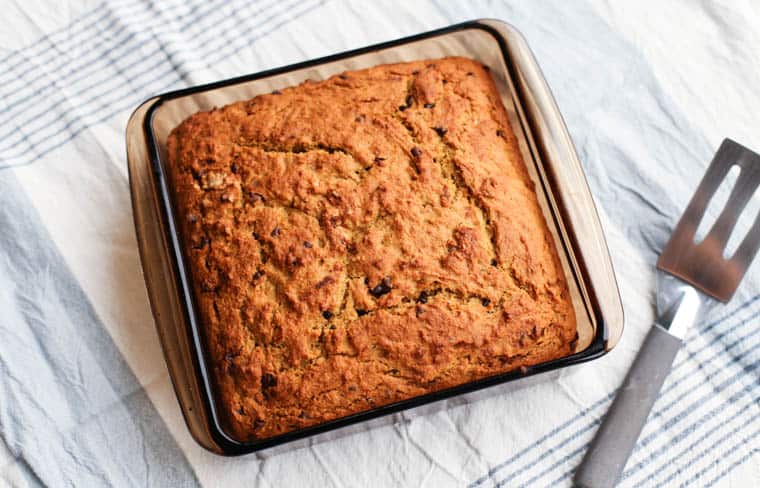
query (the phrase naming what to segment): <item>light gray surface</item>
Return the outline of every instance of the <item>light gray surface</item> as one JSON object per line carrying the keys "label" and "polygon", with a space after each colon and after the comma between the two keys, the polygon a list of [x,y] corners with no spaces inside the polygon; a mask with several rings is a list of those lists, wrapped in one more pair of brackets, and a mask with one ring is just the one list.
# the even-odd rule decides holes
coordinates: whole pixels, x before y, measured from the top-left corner
{"label": "light gray surface", "polygon": [[[3,223],[0,249],[0,485],[121,485],[228,486],[256,482],[263,486],[422,486],[566,486],[654,318],[654,261],[721,139],[728,136],[756,150],[760,104],[760,14],[755,2],[662,1],[652,2],[403,2],[229,1],[149,1],[43,3],[14,0],[4,3],[0,45],[0,167],[0,172]],[[605,225],[626,308],[627,329],[615,352],[553,382],[332,442],[266,458],[222,459],[200,450],[187,434],[167,378],[144,291],[130,215],[123,136],[128,113],[144,99],[160,91],[256,71],[390,39],[476,17],[496,17],[517,25],[534,49],[577,146]],[[759,432],[760,270],[757,262],[728,308],[709,316],[689,333],[624,474],[622,485],[760,486]]]}

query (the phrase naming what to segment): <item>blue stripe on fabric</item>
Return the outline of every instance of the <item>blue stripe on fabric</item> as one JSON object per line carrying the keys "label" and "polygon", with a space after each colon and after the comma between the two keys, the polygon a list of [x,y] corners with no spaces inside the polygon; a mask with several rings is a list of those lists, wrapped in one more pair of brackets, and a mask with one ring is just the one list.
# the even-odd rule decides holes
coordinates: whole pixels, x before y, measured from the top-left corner
{"label": "blue stripe on fabric", "polygon": [[[161,58],[158,62],[122,81],[117,85],[111,86],[104,92],[92,97],[87,103],[91,103],[113,93],[122,87],[129,88],[134,82],[144,75],[158,68],[165,62],[167,58]],[[32,132],[23,134],[22,138],[8,146],[0,148],[0,152],[7,151],[16,147],[23,142],[29,142],[30,148],[35,146],[29,139],[55,123],[66,119],[65,113],[50,121],[44,122],[42,126]],[[104,102],[94,111],[76,116],[69,120],[67,124],[56,132],[46,137],[48,139],[54,137],[68,129],[72,124],[84,117],[92,115],[105,108],[108,102]],[[64,98],[58,102],[48,106],[41,112],[30,117],[19,125],[24,126],[39,119],[46,114],[65,103],[69,102],[69,98]],[[169,71],[164,71],[141,85],[137,85],[137,89],[131,89],[131,93],[136,93],[161,77],[168,75]],[[299,3],[297,1],[290,4],[283,10],[267,17],[260,22],[264,23],[269,22],[281,14],[290,13],[290,8]],[[282,5],[275,3],[256,11],[251,15],[240,20],[249,20],[259,15],[273,5]],[[126,70],[136,66],[145,59],[139,59],[120,69]],[[270,29],[264,33],[251,39],[244,39],[245,43],[253,42],[274,29]],[[231,19],[237,11],[234,10],[221,20],[224,21]],[[14,134],[17,130],[13,130],[0,136],[0,140]],[[151,56],[162,52],[160,46],[150,53]],[[180,78],[185,78],[189,73],[183,69],[180,73]],[[21,157],[21,153],[4,157],[11,159]],[[85,88],[82,92],[97,86],[98,81]],[[151,40],[161,44],[156,38],[152,36]],[[169,66],[171,71],[176,71],[175,66]],[[236,47],[224,53],[235,51]],[[275,26],[279,27],[283,23],[279,23]],[[229,41],[226,45],[231,45]],[[209,49],[209,53],[214,51]]]}
{"label": "blue stripe on fabric", "polygon": [[[545,488],[553,488],[571,476],[575,470],[575,468],[571,468],[564,472],[559,476],[547,484]],[[641,482],[636,483],[637,486],[650,486],[646,483],[661,473],[655,469],[648,478]],[[688,465],[700,459],[713,449],[714,445],[705,450],[698,456],[689,460]],[[680,469],[663,481],[656,484],[659,486],[668,486],[667,483],[669,482],[680,473]],[[734,430],[731,434],[734,434],[747,426],[741,425]],[[746,410],[753,405],[751,402],[744,406]],[[739,413],[729,420],[729,422],[734,420],[739,417]],[[675,459],[679,456],[669,456],[669,459]],[[702,437],[703,439],[709,436],[710,432]],[[721,442],[725,438],[721,438],[717,443]]]}
{"label": "blue stripe on fabric", "polygon": [[[687,347],[685,348],[686,356],[677,362],[673,369],[674,371],[679,369],[693,360],[697,364],[697,368],[701,368],[705,361],[697,361],[696,357],[704,351],[709,349],[717,343],[718,343],[725,338],[730,338],[731,334],[738,328],[745,325],[750,321],[756,318],[758,314],[756,313],[740,321],[724,331],[717,334],[711,339],[705,339],[705,343],[699,348],[693,351],[688,348],[689,343],[687,338]],[[724,349],[729,349],[737,342],[735,341],[725,346]],[[716,354],[710,357],[716,357]]]}
{"label": "blue stripe on fabric", "polygon": [[[118,38],[125,30],[134,27],[126,23],[114,31],[109,33],[109,37],[101,39],[93,45],[89,52],[95,55],[94,57],[79,57],[74,61],[80,64],[67,63],[59,67],[71,68],[64,74],[59,74],[55,70],[42,72],[39,77],[31,80],[23,80],[24,85],[13,94],[17,94],[28,88],[34,92],[17,100],[0,110],[0,114],[5,114],[17,105],[44,93],[49,89],[56,87],[63,82],[68,81],[73,84],[85,79],[92,72],[96,72],[103,68],[94,63],[101,61],[106,61],[105,68],[110,67],[117,64],[116,55],[119,51],[127,50],[127,56],[130,51],[135,51],[144,45],[146,40],[133,46],[128,44],[135,36],[146,33],[148,27],[153,27],[152,23],[141,23],[142,30],[132,32],[123,38]],[[215,20],[212,14],[219,12],[218,5],[211,2],[201,2],[184,14],[176,17],[175,21],[189,17],[189,21],[179,27],[180,31],[189,30],[190,26],[200,25],[196,22],[200,17],[205,21]],[[50,83],[41,87],[32,87],[32,84],[46,76],[51,79]],[[108,42],[117,45],[99,52],[94,49],[102,46]],[[126,19],[134,21],[137,17],[119,17],[112,20],[110,25]],[[0,125],[4,124],[17,114],[12,114],[2,121]],[[82,75],[72,80],[67,78],[73,74]],[[200,6],[209,6],[208,9],[202,11],[198,10]],[[70,96],[72,97],[80,96],[81,92]],[[159,19],[158,25],[165,22]],[[148,53],[145,57],[155,53]],[[150,15],[147,11],[141,12]]]}
{"label": "blue stripe on fabric", "polygon": [[[167,60],[163,57],[159,62],[152,65],[146,69],[128,78],[117,87],[124,86],[129,89],[130,93],[136,95],[140,98],[144,96],[140,91],[162,78],[173,74],[177,76],[177,70],[172,66],[152,77],[147,81],[135,88],[129,88],[133,81],[161,66]],[[70,118],[62,127],[52,134],[46,136],[46,141],[70,129],[72,125],[109,107],[112,101],[103,101],[93,110]],[[249,39],[243,39],[245,43],[251,43],[270,33],[286,23],[292,21],[296,17],[290,17],[282,21],[275,23],[272,27]],[[297,1],[288,5],[285,10],[273,14],[261,21],[264,23],[274,20],[279,15],[294,12],[289,8],[301,2]],[[29,142],[29,149],[35,148],[36,144],[32,143],[29,138],[36,133],[26,133],[22,138],[12,145],[1,150],[11,149],[25,141]],[[323,3],[323,1],[301,11],[296,11],[294,15],[299,16],[307,13]],[[113,93],[116,87],[111,87],[108,91],[93,98],[88,103],[101,99],[105,95]],[[47,123],[44,128],[50,127],[52,123],[66,119],[65,114]],[[22,157],[23,152],[16,155],[5,156],[6,159],[16,159]],[[230,49],[223,51],[225,55],[235,51],[237,47],[233,44]],[[179,73],[178,81],[187,75],[187,72]],[[20,165],[16,163],[3,166],[1,168]],[[116,93],[119,99],[123,99],[123,93]],[[63,99],[58,105],[69,99]],[[86,127],[92,125],[85,122]],[[257,11],[256,15],[261,12]]]}
{"label": "blue stripe on fabric", "polygon": [[[582,445],[575,449],[561,459],[542,471],[537,475],[534,476],[521,486],[534,486],[531,484],[536,481],[568,461],[573,458],[580,455],[587,447],[586,445]],[[496,484],[496,488],[500,488],[505,485],[506,481],[501,481]],[[598,426],[601,422],[601,420],[596,420],[593,426]],[[564,479],[566,475],[564,473],[560,480]]]}
{"label": "blue stripe on fabric", "polygon": [[[70,99],[78,97],[86,93],[87,91],[102,85],[103,81],[95,81],[78,92],[49,105],[44,106],[43,110],[28,117],[22,122],[16,122],[17,126],[25,127],[65,104],[70,102]],[[139,72],[131,75],[122,80],[117,85],[107,86],[105,91],[91,97],[88,104],[131,84],[145,74],[161,66],[166,58],[161,58],[158,62]],[[137,59],[125,66],[119,66],[120,70],[129,71],[155,55],[162,53],[160,42],[151,31],[147,31],[151,33],[151,37],[140,42],[129,49],[136,51],[151,41],[155,41],[159,45],[149,53],[140,55]],[[49,122],[45,122],[38,128],[33,130],[14,142],[0,149],[0,153],[16,148],[31,137],[53,124],[65,119],[65,113]],[[236,20],[246,20],[259,15],[275,6],[282,5],[281,1],[273,3],[255,11],[249,17]],[[236,19],[235,16],[244,5],[242,5],[237,9],[233,9],[216,22],[223,22]],[[9,131],[0,135],[0,140],[6,140],[18,131],[13,128]],[[103,58],[108,60],[103,67],[112,67],[117,65],[117,59]],[[69,82],[74,83],[87,79],[90,73],[86,73],[75,80]],[[282,11],[276,14],[287,13],[289,8],[299,3],[295,2],[289,5]],[[275,16],[270,16],[262,21],[262,23],[272,20]],[[54,80],[49,86],[56,86],[59,80]],[[181,71],[181,77],[187,76],[187,71]],[[204,20],[208,21],[215,19],[206,17]],[[5,156],[11,158],[19,156]],[[138,90],[143,87],[138,85]],[[195,24],[200,28],[201,24]],[[139,34],[145,34],[142,30]],[[1,115],[6,111],[0,111]],[[47,137],[53,137],[57,134]]]}
{"label": "blue stripe on fabric", "polygon": [[[702,402],[714,392],[720,393],[726,388],[738,381],[741,376],[737,375],[728,379],[709,393],[691,403],[688,407],[682,410],[675,420],[672,418],[666,423],[664,428],[658,429],[654,435],[650,435],[650,441],[646,442],[639,441],[636,446],[635,450],[637,451],[648,444],[654,437],[658,436],[667,431],[679,420],[692,411]],[[668,411],[671,407],[686,397],[690,393],[697,390],[691,389],[669,404],[670,405],[657,407],[656,412],[660,413]],[[755,335],[760,331],[755,330],[735,342],[739,343]],[[541,460],[539,459],[532,463],[530,467],[534,466]],[[712,414],[713,416],[721,410],[714,410]],[[739,393],[743,393],[750,387],[746,387]],[[582,445],[579,449],[582,451],[586,447]],[[706,419],[704,418],[699,421],[695,422],[697,424]],[[718,369],[712,376],[721,371]],[[672,391],[673,387],[672,386],[667,389]],[[671,442],[671,445],[675,444],[677,442]],[[753,318],[758,316],[759,314],[752,317]],[[720,354],[720,350],[716,355]],[[687,434],[691,434],[690,430]],[[598,424],[600,422],[594,421]],[[683,439],[678,439],[679,441]]]}
{"label": "blue stripe on fabric", "polygon": [[[109,101],[103,101],[96,109],[86,113],[77,115],[68,120],[64,126],[52,134],[47,136],[46,141],[66,131],[75,123],[85,118],[96,114],[100,111],[108,107]],[[154,82],[165,76],[173,74],[177,74],[174,66],[170,66],[167,70],[161,72],[141,85],[134,89],[130,89],[130,93],[141,95],[137,90],[144,89]],[[133,81],[140,78],[141,76],[154,70],[164,63],[166,59],[162,58],[159,62],[152,65],[146,69],[130,77],[125,82],[119,83],[118,87],[131,85]],[[247,43],[251,43],[266,35],[285,23],[294,19],[288,18],[281,22],[276,23],[273,27],[249,39],[242,39]],[[291,12],[290,7],[300,2],[295,2],[287,6],[284,11],[278,12],[264,19],[263,23],[271,21],[281,14]],[[28,141],[31,136],[36,133],[27,133],[20,140],[2,150],[10,149],[16,146],[23,141]],[[116,87],[110,87],[108,92],[102,93],[89,101],[89,103],[100,99],[105,95],[112,94]],[[49,127],[52,123],[60,121],[65,119],[65,114],[50,122],[47,122],[45,127]],[[312,7],[301,12],[297,12],[296,15],[302,15],[321,4],[315,4]],[[21,153],[20,155],[6,156],[6,158],[13,159],[21,157]],[[223,52],[226,54],[234,51],[237,49],[233,44],[232,49]],[[260,9],[248,18],[252,18],[261,13]],[[186,71],[179,74],[181,79],[186,76]],[[30,141],[30,147],[35,147]],[[153,52],[161,52],[159,49]],[[137,63],[132,63],[129,67]],[[43,113],[37,115],[40,117]],[[122,94],[119,98],[123,98]]]}
{"label": "blue stripe on fabric", "polygon": [[[706,372],[703,363],[708,363],[717,358],[725,352],[729,351],[738,345],[760,333],[760,329],[754,329],[748,334],[737,339],[729,345],[721,348],[720,350],[716,351],[714,355],[703,361],[696,362],[698,370],[704,375],[703,382],[709,382],[724,370],[722,367],[711,372]],[[666,405],[657,409],[657,413],[652,416],[652,418],[662,417],[663,413],[669,410],[697,389],[689,389]],[[647,446],[653,440],[658,436],[659,430],[651,433],[640,441],[643,446]],[[748,355],[753,351],[749,350],[735,357],[737,362]],[[671,416],[667,422],[677,422],[678,418]],[[684,375],[679,379],[678,383],[687,378],[691,377],[691,375]],[[671,384],[667,391],[671,391],[676,384]],[[730,362],[727,366],[731,366],[734,362]],[[759,315],[754,315],[752,319],[756,318]],[[661,400],[664,395],[660,395]],[[741,376],[737,374],[736,378]],[[745,370],[744,372],[750,372]]]}
{"label": "blue stripe on fabric", "polygon": [[[708,488],[713,486],[730,472],[738,466],[742,464],[752,457],[760,452],[760,448],[755,447],[747,454],[727,467],[719,474],[705,485],[705,488]],[[756,431],[752,436],[745,438],[743,443],[745,444],[752,441],[760,436],[760,432]],[[721,460],[717,460],[713,462],[713,465],[718,464]],[[685,483],[680,486],[686,486]]]}
{"label": "blue stripe on fabric", "polygon": [[[102,123],[122,111],[127,110],[135,105],[135,100],[128,100],[126,103],[119,105],[113,113],[108,113],[97,119],[90,124],[86,124],[72,131],[69,136],[57,143],[41,151],[36,151],[34,158],[23,163],[10,164],[6,165],[0,165],[0,171],[13,168],[26,166],[32,164],[39,159],[53,151],[67,144],[84,131],[95,125]],[[161,86],[156,89],[158,92],[165,91],[178,87],[176,86],[180,79],[176,78],[169,83]]]}
{"label": "blue stripe on fabric", "polygon": [[[585,444],[579,447],[536,475],[535,475],[524,483],[524,486],[532,486],[537,481],[554,470],[582,453],[588,448]],[[714,418],[715,412],[719,411],[732,402],[742,398],[745,394],[750,392],[750,388],[746,387],[736,393],[726,402],[715,408],[711,413]],[[564,472],[548,486],[553,486],[564,479],[572,473],[574,468]],[[500,482],[495,486],[499,487],[504,486],[505,482]],[[637,444],[635,451],[642,447]],[[533,467],[539,462],[537,461],[529,467]],[[667,460],[672,461],[673,457]],[[596,423],[599,424],[598,420]]]}
{"label": "blue stripe on fabric", "polygon": [[[35,157],[21,163],[13,163],[4,165],[0,165],[0,170],[29,165],[33,163],[43,156],[69,142],[82,132],[92,126],[102,122],[115,115],[134,106],[137,102],[133,100],[127,100],[126,103],[119,105],[116,110],[110,112],[90,123],[86,123],[70,132],[69,136],[60,142],[44,149],[35,151]],[[292,17],[276,23],[269,29],[251,38],[244,40],[248,43],[251,43],[267,35],[285,24],[305,15],[325,3],[322,1],[300,11],[296,10]],[[162,86],[156,90],[160,92],[168,89],[181,80],[181,76]],[[176,72],[172,69],[151,80],[149,83],[152,83],[162,76]],[[76,117],[79,120],[83,117],[97,114],[97,109],[96,111]],[[60,130],[51,136],[48,136],[48,140],[56,135],[60,134],[64,130]],[[131,94],[138,94],[135,90],[131,90]],[[66,125],[68,127],[75,121],[71,121]],[[233,49],[228,51],[233,51],[238,48],[233,46]]]}
{"label": "blue stripe on fabric", "polygon": [[[511,473],[505,478],[496,483],[495,487],[502,487],[515,478],[524,472],[538,464],[544,457],[553,454],[554,452],[580,437],[584,434],[600,424],[601,420],[597,418],[583,428],[575,432],[564,440],[559,444],[542,452],[540,457],[533,462],[524,465],[515,471]],[[564,457],[559,461],[543,472],[541,476],[549,472],[582,450],[587,446],[582,446]],[[530,486],[530,483],[526,483],[525,486]],[[533,478],[537,480],[540,476]]]}
{"label": "blue stripe on fabric", "polygon": [[[714,393],[720,393],[724,390],[738,381],[741,376],[736,375],[728,379],[708,393],[693,402],[674,418],[669,420],[662,428],[658,429],[657,434],[660,435],[668,431],[681,419],[690,413],[696,410],[697,406],[708,398]],[[747,385],[742,389],[731,396],[728,401],[718,406],[698,420],[696,424],[714,417],[728,405],[743,397],[747,393],[751,393],[751,385]],[[555,469],[576,455],[584,451],[588,446],[583,445],[564,457],[554,464],[529,480],[525,485],[529,486],[534,482]],[[564,442],[563,445],[589,430],[592,426],[600,424],[600,420],[595,420]],[[671,447],[685,438],[694,431],[687,428],[686,434],[680,437],[678,436],[671,441],[668,447]],[[537,465],[541,461],[541,457],[532,463],[523,466],[520,472],[524,471]],[[498,483],[496,486],[502,486],[507,482],[517,476],[517,474],[513,475]],[[635,448],[636,451],[646,446],[646,443],[638,442]],[[556,449],[550,449],[544,453],[551,454]],[[662,407],[658,410],[665,410]],[[680,396],[683,398],[686,394]]]}
{"label": "blue stripe on fabric", "polygon": [[[687,465],[691,465],[701,459],[710,452],[714,450],[716,446],[721,445],[726,439],[730,438],[741,431],[746,430],[747,424],[742,423],[730,432],[715,441],[710,443],[708,448],[703,450],[697,455],[688,459]],[[724,426],[723,423],[715,426],[692,443],[677,455],[669,457],[671,462],[679,459],[684,453],[688,453],[696,447],[701,445],[711,435]],[[724,423],[727,423],[740,417],[746,411],[757,405],[753,401],[747,404],[730,419]],[[659,484],[665,485],[675,478],[680,473],[680,469],[673,473]],[[662,473],[658,471],[654,471],[645,478],[641,483],[647,483]],[[760,413],[753,415],[749,420],[751,422],[760,418]],[[695,479],[701,477],[699,472],[694,477]],[[756,398],[756,403],[760,398]]]}
{"label": "blue stripe on fabric", "polygon": [[[120,88],[124,85],[127,89],[135,80],[161,66],[166,61],[166,57],[162,59],[140,72],[129,77],[118,85],[109,88],[109,90],[90,99],[88,103],[99,100],[104,96],[113,93],[116,88]],[[47,139],[54,137],[68,130],[74,123],[78,122],[86,117],[97,114],[101,110],[108,108],[109,101],[102,101],[96,109],[87,113],[77,115],[68,120],[64,126],[56,132],[48,136]],[[141,94],[136,90],[141,90],[147,88],[152,83],[165,76],[178,73],[174,66],[170,66],[168,69],[151,78],[143,84],[129,90],[133,94]],[[17,146],[20,143],[26,141],[33,135],[40,132],[38,131],[24,135],[22,138],[12,145],[1,150],[7,150]],[[252,42],[267,34],[285,22],[280,22],[270,29],[250,39],[245,42]],[[287,7],[284,11],[278,12],[264,19],[262,22],[265,23],[274,19],[279,15],[285,13],[290,13]],[[65,114],[55,119],[45,124],[51,124],[65,119]],[[138,60],[121,69],[130,68],[143,60]],[[179,79],[186,77],[188,73],[185,71],[179,73]],[[65,99],[51,107],[54,107],[68,101]],[[251,18],[263,12],[263,9],[254,13]],[[162,49],[158,48],[151,54],[160,53]],[[156,43],[161,43],[156,37],[152,38]],[[48,111],[37,114],[38,118]],[[20,155],[15,155],[8,158],[15,158],[20,157]],[[295,2],[287,6],[291,7],[299,2]],[[97,85],[97,83],[88,87],[88,89]],[[49,127],[49,125],[45,125],[42,129]],[[34,147],[34,145],[30,143],[30,147]],[[293,19],[286,19],[287,22]]]}
{"label": "blue stripe on fabric", "polygon": [[[121,20],[134,21],[151,13],[146,10],[141,10],[137,14],[129,16],[115,16],[119,13],[111,9],[108,9],[85,30],[80,33],[89,37],[81,39],[72,38],[66,45],[62,41],[32,56],[26,56],[21,62],[6,68],[0,79],[0,83],[7,85],[17,82],[23,83],[27,80],[30,84],[38,79],[22,80],[22,78],[42,65],[48,66],[55,61],[54,70],[69,65],[65,62],[69,57],[67,50],[77,46],[87,45],[88,51],[92,52],[105,41],[110,40],[113,35],[108,29]],[[98,24],[112,16],[110,23],[103,25]],[[18,67],[26,70],[19,72],[15,71]],[[139,1],[134,5],[140,5]],[[102,37],[104,33],[107,37]]]}
{"label": "blue stripe on fabric", "polygon": [[[125,24],[110,33],[108,38],[102,38],[92,46],[88,54],[94,54],[90,57],[84,56],[76,58],[74,63],[64,63],[60,67],[69,68],[67,72],[61,74],[54,71],[42,71],[38,77],[31,80],[20,80],[25,74],[38,68],[34,66],[24,73],[18,75],[20,81],[23,85],[20,89],[10,93],[17,95],[27,88],[31,91],[25,96],[15,99],[0,111],[0,115],[9,115],[0,122],[1,127],[12,120],[12,118],[23,113],[24,109],[13,114],[12,109],[30,100],[37,98],[46,93],[51,89],[59,87],[62,83],[67,82],[74,84],[86,79],[104,68],[112,67],[118,63],[116,59],[121,52],[126,51],[125,56],[138,49],[148,42],[147,40],[132,46],[128,42],[145,31],[133,31],[123,38],[117,38],[131,25]],[[215,12],[217,5],[212,2],[204,2],[195,6],[192,11],[185,14],[185,16],[197,13],[201,16],[205,15],[208,11],[197,12],[197,8],[203,5],[210,6],[208,12]],[[33,87],[34,83],[46,77],[50,78],[51,82],[41,87]],[[114,18],[104,29],[110,28],[113,24],[124,20],[124,18]],[[108,43],[115,45],[99,52],[94,50]],[[78,97],[90,87],[68,97]],[[196,21],[192,17],[189,23],[180,28],[185,29],[190,24]],[[152,27],[152,23],[145,23],[140,27]],[[80,75],[72,80],[68,78],[75,74]],[[128,20],[134,21],[137,17],[127,17]],[[102,66],[98,65],[99,61],[106,61]],[[185,18],[183,15],[175,19]],[[29,120],[35,120],[34,116]],[[150,15],[149,11],[144,13]]]}
{"label": "blue stripe on fabric", "polygon": [[[7,69],[14,71],[4,73],[1,75],[15,74],[15,69],[28,63],[40,64],[49,62],[41,57],[50,54],[63,54],[74,45],[85,45],[97,39],[99,34],[103,33],[104,29],[97,24],[112,15],[117,13],[120,19],[134,20],[138,16],[122,15],[117,10],[144,5],[144,0],[135,0],[124,2],[104,2],[83,16],[75,19],[72,23],[42,37],[33,44],[13,51],[7,55],[5,59],[0,60],[0,64],[8,63],[14,56],[20,56],[24,58]],[[71,29],[85,18],[99,12],[106,6],[111,7],[99,17],[77,30]],[[51,40],[53,36],[64,33],[67,35],[59,41]],[[183,7],[189,2],[181,2],[175,4],[171,4],[171,8]],[[35,53],[31,51],[43,46],[43,50]],[[0,84],[6,83],[5,79],[0,76]],[[149,2],[146,7],[150,8],[154,4]],[[150,12],[147,10],[142,10],[140,14]],[[190,9],[197,9],[198,4]],[[168,4],[165,0],[161,5]],[[47,41],[47,46],[41,41]],[[88,36],[83,38],[77,36]]]}
{"label": "blue stripe on fabric", "polygon": [[[497,472],[508,466],[529,452],[545,442],[586,415],[614,397],[615,391],[605,397],[597,401],[566,422],[551,431],[509,459],[489,470],[486,474],[469,485],[470,488],[474,488],[490,478]],[[756,295],[749,300],[722,317],[710,323],[701,330],[701,332],[707,332],[724,323],[760,300],[760,295]],[[758,315],[757,313],[733,325],[727,330],[722,332],[719,336],[720,337],[736,329]],[[709,349],[712,343],[707,343],[695,352],[689,354],[689,358],[693,358],[698,354],[705,350]],[[687,378],[683,377],[676,382],[668,386],[663,395]],[[674,370],[687,363],[686,358],[675,365]]]}
{"label": "blue stripe on fabric", "polygon": [[[697,390],[692,388],[683,393],[664,407],[657,409],[660,413],[668,410],[686,398],[692,392]],[[739,373],[721,383],[718,388],[728,381],[733,381],[742,377],[742,373],[749,373],[757,367],[756,364],[742,370],[739,365]],[[738,339],[731,344],[730,349],[746,340],[760,334],[760,329],[754,329],[748,334]],[[678,422],[683,416],[688,414],[685,408],[678,416],[671,416],[665,423],[666,431],[669,426]],[[712,381],[716,376],[722,372],[724,368],[720,368],[706,374],[703,381],[708,382]],[[641,441],[642,446],[646,446],[656,438],[662,430],[660,430],[652,433]],[[737,362],[751,354],[754,351],[748,350],[734,357]],[[710,361],[729,349],[724,347],[715,354],[709,361]],[[699,362],[698,367],[704,373],[703,365]],[[729,362],[725,367],[730,367],[735,362]],[[697,404],[694,401],[692,405]]]}
{"label": "blue stripe on fabric", "polygon": [[556,427],[533,443],[523,449],[507,460],[492,468],[483,476],[470,484],[468,488],[473,488],[492,478],[495,473],[522,457],[536,447],[551,438],[575,422],[579,419],[584,417],[592,411],[606,402],[610,401],[615,396],[613,392],[588,407],[583,409],[576,416]]}
{"label": "blue stripe on fabric", "polygon": [[[594,410],[601,403],[609,402],[614,395],[614,392],[603,399],[597,402],[587,410]],[[669,391],[674,390],[672,389],[690,376],[684,376],[674,383],[669,385],[667,389],[663,392],[663,396]],[[735,313],[733,313],[709,325],[708,328],[711,329],[727,320],[735,315]],[[728,330],[732,330],[737,328],[758,316],[759,314],[755,314],[737,324],[735,324]],[[575,432],[563,441],[561,445],[564,445],[578,437],[578,432]],[[599,421],[595,419],[591,424],[587,425],[580,430],[581,433],[588,431],[590,428],[599,423]],[[546,439],[542,438],[534,444],[523,450],[523,452],[531,449],[544,442]],[[502,465],[498,470],[502,469],[516,460],[518,456],[514,456],[507,463]],[[480,483],[493,476],[492,474],[482,477],[479,481]],[[709,343],[700,349],[700,351],[708,349],[713,344]],[[738,340],[732,345],[732,347],[746,339],[746,337]],[[574,421],[581,417],[585,416],[585,413],[575,417],[573,420]],[[755,335],[758,331],[752,331],[748,337]],[[760,297],[759,295],[747,303],[751,303]],[[720,355],[720,352],[716,352],[711,359]],[[658,409],[656,413],[661,413],[664,409]],[[746,304],[741,307],[741,309],[746,308]],[[476,486],[475,482],[470,486]],[[494,468],[493,472],[498,468]]]}
{"label": "blue stripe on fabric", "polygon": [[[0,64],[7,63],[16,56],[23,56],[25,60],[32,56],[40,54],[29,54],[25,53],[26,50],[30,50],[42,46],[45,41],[51,46],[43,48],[48,51],[51,47],[55,47],[58,43],[52,40],[52,37],[62,33],[72,34],[68,31],[88,17],[98,12],[107,5],[107,2],[102,2],[96,7],[84,14],[76,18],[69,24],[44,35],[38,39],[35,43],[30,46],[13,51],[7,54],[4,58],[0,60]],[[91,24],[84,28],[87,29],[92,26]]]}
{"label": "blue stripe on fabric", "polygon": [[[757,335],[760,331],[756,329],[744,336],[740,336],[731,343],[725,346],[721,345],[721,349],[715,351],[711,356],[695,362],[698,370],[702,372],[706,381],[711,379],[721,371],[706,372],[703,364],[707,364],[720,357],[724,352],[728,352],[745,341]],[[697,390],[691,389],[669,403],[665,406],[657,408],[652,414],[651,419],[660,418],[680,401],[691,393]],[[668,394],[685,381],[691,378],[692,374],[686,374],[669,383],[667,388],[662,392],[659,398],[660,404],[668,395]],[[651,438],[657,434],[654,433],[644,439],[645,445],[649,443]],[[760,314],[756,314],[745,321],[741,325],[757,318]]]}

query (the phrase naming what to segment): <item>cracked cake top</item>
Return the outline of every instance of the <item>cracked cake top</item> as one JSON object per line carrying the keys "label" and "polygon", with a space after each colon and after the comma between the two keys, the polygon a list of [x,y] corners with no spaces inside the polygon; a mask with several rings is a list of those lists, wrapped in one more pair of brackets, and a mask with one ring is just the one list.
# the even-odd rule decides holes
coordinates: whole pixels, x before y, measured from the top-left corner
{"label": "cracked cake top", "polygon": [[341,74],[320,82],[309,82],[190,117],[172,132],[168,141],[170,178],[181,239],[215,383],[215,396],[227,431],[238,440],[262,439],[381,405],[570,354],[576,337],[575,318],[561,266],[496,87],[482,64],[461,57],[380,66]]}

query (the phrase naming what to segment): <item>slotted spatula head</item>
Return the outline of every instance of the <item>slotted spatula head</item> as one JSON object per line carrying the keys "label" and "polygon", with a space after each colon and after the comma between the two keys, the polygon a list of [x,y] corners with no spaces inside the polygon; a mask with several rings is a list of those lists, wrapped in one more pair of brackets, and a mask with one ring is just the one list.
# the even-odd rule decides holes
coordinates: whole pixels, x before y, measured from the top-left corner
{"label": "slotted spatula head", "polygon": [[[734,293],[760,247],[760,213],[756,218],[751,228],[733,255],[727,259],[723,257],[725,247],[739,217],[760,183],[760,155],[729,139],[725,139],[711,163],[696,192],[657,261],[657,267],[687,282],[711,296],[727,303]],[[709,203],[733,165],[740,166],[740,172],[735,185],[724,208],[704,239],[695,244],[695,235]]]}

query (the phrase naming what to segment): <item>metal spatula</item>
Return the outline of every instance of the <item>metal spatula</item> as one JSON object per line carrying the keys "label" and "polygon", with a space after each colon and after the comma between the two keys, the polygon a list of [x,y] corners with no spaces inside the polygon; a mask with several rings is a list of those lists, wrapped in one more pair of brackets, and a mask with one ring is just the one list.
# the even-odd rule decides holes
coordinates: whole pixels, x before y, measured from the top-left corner
{"label": "metal spatula", "polygon": [[[725,303],[730,300],[760,247],[760,214],[732,257],[724,259],[724,250],[739,217],[760,183],[760,155],[727,138],[721,145],[686,210],[657,261],[657,306],[658,318],[646,337],[634,362],[587,452],[574,478],[575,485],[587,488],[613,487],[617,482],[633,449],[688,329],[695,321],[703,308],[715,299]],[[710,201],[733,165],[740,166],[740,173],[727,203],[709,232],[701,242],[695,242],[696,232]]]}

